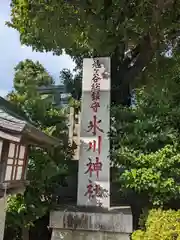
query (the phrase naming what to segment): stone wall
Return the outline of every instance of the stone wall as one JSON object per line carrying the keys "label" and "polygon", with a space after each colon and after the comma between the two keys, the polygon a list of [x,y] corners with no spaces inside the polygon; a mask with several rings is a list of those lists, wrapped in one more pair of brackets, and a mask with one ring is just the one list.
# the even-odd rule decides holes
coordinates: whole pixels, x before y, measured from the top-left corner
{"label": "stone wall", "polygon": [[99,239],[106,240],[116,239],[125,240],[130,240],[130,235],[132,231],[132,215],[130,207],[124,207],[112,208],[108,210],[99,209],[99,208],[94,209],[77,207],[76,211],[72,211],[71,209],[64,209],[64,211],[56,211],[51,213],[50,220],[50,226],[53,230],[51,240],[58,240],[62,239],[66,240],[76,240],[74,239],[91,240]]}
{"label": "stone wall", "polygon": [[130,236],[129,234],[117,233],[96,232],[85,231],[81,231],[61,230],[54,230],[52,234],[52,236],[51,240],[130,240]]}

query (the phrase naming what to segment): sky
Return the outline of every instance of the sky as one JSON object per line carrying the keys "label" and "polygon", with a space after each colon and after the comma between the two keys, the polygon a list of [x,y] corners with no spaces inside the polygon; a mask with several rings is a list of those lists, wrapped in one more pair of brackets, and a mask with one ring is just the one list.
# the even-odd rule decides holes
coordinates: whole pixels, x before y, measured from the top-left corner
{"label": "sky", "polygon": [[67,68],[72,70],[74,68],[74,64],[70,57],[66,55],[59,56],[55,56],[51,53],[41,53],[32,51],[31,47],[22,46],[19,39],[19,33],[15,30],[6,26],[4,23],[10,19],[10,0],[0,0],[0,96],[4,97],[8,92],[12,90],[13,84],[14,68],[19,62],[28,58],[34,61],[39,61],[54,78],[57,84],[59,83],[59,73],[63,68]]}

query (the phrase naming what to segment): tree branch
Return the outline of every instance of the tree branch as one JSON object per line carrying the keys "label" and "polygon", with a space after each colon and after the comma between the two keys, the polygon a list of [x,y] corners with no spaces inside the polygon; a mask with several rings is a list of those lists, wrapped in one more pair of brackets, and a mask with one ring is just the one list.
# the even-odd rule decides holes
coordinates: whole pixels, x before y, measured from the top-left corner
{"label": "tree branch", "polygon": [[[148,34],[147,36],[145,36],[141,44],[137,45],[136,49],[136,55],[133,56],[136,56],[136,59],[132,66],[129,67],[127,72],[124,77],[123,82],[123,84],[129,84],[133,82],[131,81],[134,81],[137,75],[142,71],[144,67],[146,67],[151,60],[152,60],[154,53],[155,49],[152,48],[151,38]],[[137,51],[138,51],[139,49],[139,53]],[[134,60],[133,58],[132,60]]]}
{"label": "tree branch", "polygon": [[[123,80],[123,84],[129,84],[133,82],[136,78],[136,77],[148,64],[151,61],[158,46],[158,42],[160,41],[159,36],[160,38],[158,31],[158,26],[161,20],[162,16],[162,12],[169,7],[174,4],[175,0],[157,0],[156,7],[157,8],[152,9],[152,23],[155,19],[156,25],[155,23],[155,27],[150,29],[148,34],[144,37],[140,44],[139,44],[132,50],[131,55],[131,62],[132,66],[129,67],[126,74],[125,75]],[[125,61],[127,61],[126,58]]]}

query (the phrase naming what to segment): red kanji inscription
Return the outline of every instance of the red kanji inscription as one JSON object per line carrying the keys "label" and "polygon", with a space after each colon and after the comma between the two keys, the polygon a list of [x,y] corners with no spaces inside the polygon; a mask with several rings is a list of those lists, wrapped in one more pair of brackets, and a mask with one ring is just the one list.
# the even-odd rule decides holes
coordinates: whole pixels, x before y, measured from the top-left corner
{"label": "red kanji inscription", "polygon": [[96,150],[96,146],[98,150],[98,154],[102,153],[101,152],[102,137],[100,136],[98,136],[98,141],[94,140],[91,142],[89,142],[89,146],[88,150],[93,150],[94,153]]}
{"label": "red kanji inscription", "polygon": [[91,97],[92,101],[99,101],[100,99],[100,91],[98,90],[92,90],[91,93]]}
{"label": "red kanji inscription", "polygon": [[101,68],[101,63],[100,65],[99,59],[93,59],[93,63],[92,66],[94,69]]}
{"label": "red kanji inscription", "polygon": [[91,87],[91,96],[92,102],[90,107],[94,110],[93,111],[97,113],[97,111],[100,106],[100,84],[98,83],[93,83]]}
{"label": "red kanji inscription", "polygon": [[100,107],[100,103],[95,101],[93,103],[92,101],[91,107],[93,110],[93,111],[97,113],[98,108]]}
{"label": "red kanji inscription", "polygon": [[99,161],[99,157],[96,157],[96,161],[97,162],[93,163],[91,158],[87,158],[89,159],[89,163],[87,165],[88,168],[86,172],[85,173],[85,174],[89,173],[89,177],[92,177],[92,172],[95,172],[98,180],[99,176],[99,172],[102,171],[102,162]]}
{"label": "red kanji inscription", "polygon": [[92,181],[90,180],[89,179],[89,184],[87,186],[87,190],[85,194],[84,195],[84,196],[88,196],[89,199],[91,199],[98,195],[98,194],[100,190],[100,185],[96,184],[93,185]]}
{"label": "red kanji inscription", "polygon": [[95,71],[93,75],[92,81],[95,83],[97,83],[100,79],[101,81],[101,77],[100,77],[98,72],[100,71],[96,70]]}
{"label": "red kanji inscription", "polygon": [[91,90],[92,92],[95,91],[100,91],[100,82],[93,82],[91,86]]}
{"label": "red kanji inscription", "polygon": [[101,120],[97,120],[97,118],[95,114],[93,117],[93,121],[90,121],[89,123],[87,132],[93,131],[91,132],[93,133],[91,134],[96,135],[97,130],[103,133],[104,132],[103,129],[100,128],[99,125],[101,122]]}

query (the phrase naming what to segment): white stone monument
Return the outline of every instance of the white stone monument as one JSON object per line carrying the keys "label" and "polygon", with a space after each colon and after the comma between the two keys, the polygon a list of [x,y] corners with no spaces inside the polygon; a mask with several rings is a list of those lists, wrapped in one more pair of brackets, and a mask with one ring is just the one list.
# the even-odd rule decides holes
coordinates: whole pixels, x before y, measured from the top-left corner
{"label": "white stone monument", "polygon": [[110,74],[110,60],[107,58],[103,58],[100,63],[99,59],[84,59],[82,95],[81,122],[80,139],[81,143],[80,148],[80,153],[78,177],[78,194],[77,205],[84,206],[101,206],[108,209],[110,205],[110,167],[109,150],[110,150],[108,134],[110,130],[110,88],[111,86],[109,72]]}
{"label": "white stone monument", "polygon": [[80,141],[80,155],[78,173],[78,183],[77,206],[74,208],[69,207],[69,209],[52,212],[50,219],[50,225],[53,229],[52,240],[67,239],[80,239],[85,240],[96,239],[100,239],[104,240],[109,239],[117,239],[128,240],[129,236],[132,231],[132,216],[130,207],[124,207],[114,208],[110,206],[110,160],[109,158],[110,142],[108,135],[110,128],[110,92],[111,88],[110,63],[110,58],[90,58],[83,61],[83,74],[82,93]]}

